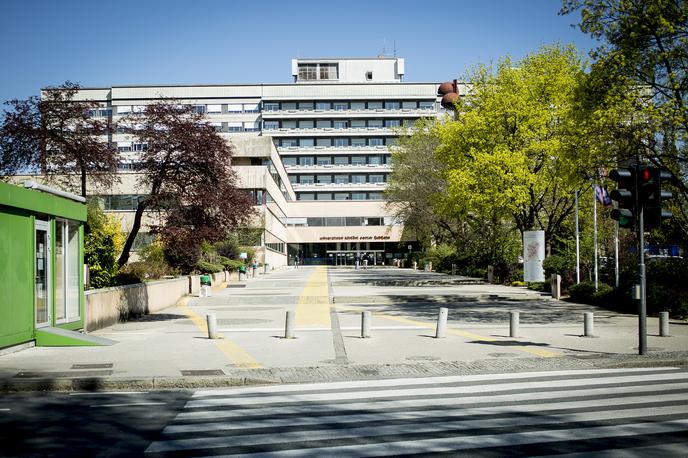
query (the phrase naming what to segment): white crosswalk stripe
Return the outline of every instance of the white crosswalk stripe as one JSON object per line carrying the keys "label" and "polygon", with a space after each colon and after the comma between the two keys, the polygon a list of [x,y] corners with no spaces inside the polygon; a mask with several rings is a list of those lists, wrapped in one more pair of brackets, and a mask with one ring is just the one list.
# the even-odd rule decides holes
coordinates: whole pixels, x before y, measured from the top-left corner
{"label": "white crosswalk stripe", "polygon": [[500,454],[508,449],[510,455],[600,453],[618,450],[626,454],[656,447],[662,450],[688,450],[688,371],[672,368],[588,370],[467,376],[293,385],[197,391],[176,418],[146,450],[147,456],[393,456],[424,453]]}

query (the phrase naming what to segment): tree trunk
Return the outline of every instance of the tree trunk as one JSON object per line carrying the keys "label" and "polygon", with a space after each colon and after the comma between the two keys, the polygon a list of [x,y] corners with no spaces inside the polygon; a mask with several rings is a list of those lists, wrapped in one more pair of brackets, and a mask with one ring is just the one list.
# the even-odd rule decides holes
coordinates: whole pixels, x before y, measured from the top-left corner
{"label": "tree trunk", "polygon": [[138,204],[136,211],[132,228],[126,240],[124,245],[123,250],[118,260],[118,267],[121,268],[127,263],[129,259],[129,255],[135,239],[139,231],[141,224],[142,216],[146,206],[145,202],[141,201]]}
{"label": "tree trunk", "polygon": [[84,166],[82,164],[81,169],[81,196],[86,199],[86,188],[87,176],[87,172]]}

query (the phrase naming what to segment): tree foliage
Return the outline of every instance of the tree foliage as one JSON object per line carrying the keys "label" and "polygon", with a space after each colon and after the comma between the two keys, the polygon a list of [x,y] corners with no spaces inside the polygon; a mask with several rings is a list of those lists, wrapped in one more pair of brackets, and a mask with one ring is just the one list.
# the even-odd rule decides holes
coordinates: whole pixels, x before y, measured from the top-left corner
{"label": "tree foliage", "polygon": [[100,288],[115,285],[118,272],[117,258],[123,246],[124,238],[120,222],[111,215],[106,215],[100,207],[96,199],[89,199],[87,210],[87,222],[85,227],[84,248],[84,261],[89,267],[91,287]]}
{"label": "tree foliage", "polygon": [[133,226],[118,262],[121,267],[127,262],[132,244],[140,227],[144,211],[158,212],[161,223],[152,229],[161,235],[168,258],[172,265],[186,271],[192,270],[200,258],[200,245],[202,241],[214,242],[224,239],[232,230],[247,223],[253,212],[249,197],[236,187],[237,176],[231,165],[232,151],[227,142],[190,106],[180,106],[162,101],[147,106],[145,113],[132,115],[124,120],[122,126],[129,127],[132,137],[147,147],[137,158],[138,184],[140,189],[145,190],[146,197],[140,199],[135,214]]}
{"label": "tree foliage", "polygon": [[41,97],[30,97],[24,100],[9,100],[0,127],[0,177],[35,171],[39,171],[49,179],[69,188],[74,187],[73,178],[77,177],[81,196],[86,197],[87,178],[96,185],[109,186],[114,182],[117,165],[117,152],[113,145],[101,139],[112,131],[109,121],[92,116],[92,111],[99,107],[99,103],[89,100],[83,100],[77,97],[80,85],[66,81],[62,86],[44,89]]}

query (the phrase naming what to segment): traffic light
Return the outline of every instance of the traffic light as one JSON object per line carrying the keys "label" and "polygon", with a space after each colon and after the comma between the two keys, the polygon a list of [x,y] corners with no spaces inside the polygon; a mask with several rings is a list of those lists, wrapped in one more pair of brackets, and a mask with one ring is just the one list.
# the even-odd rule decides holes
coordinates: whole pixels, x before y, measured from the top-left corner
{"label": "traffic light", "polygon": [[617,208],[613,209],[611,213],[612,219],[618,221],[619,227],[634,229],[637,220],[636,203],[636,171],[633,169],[615,169],[610,171],[609,178],[617,182],[617,189],[613,190],[610,195],[613,201],[617,201]]}
{"label": "traffic light", "polygon": [[671,179],[671,175],[668,171],[652,166],[644,166],[639,168],[638,175],[638,180],[639,204],[643,206],[644,215],[644,228],[647,230],[660,227],[663,220],[671,218],[673,216],[671,211],[662,209],[662,205],[663,201],[672,198],[672,192],[662,189],[662,182]]}

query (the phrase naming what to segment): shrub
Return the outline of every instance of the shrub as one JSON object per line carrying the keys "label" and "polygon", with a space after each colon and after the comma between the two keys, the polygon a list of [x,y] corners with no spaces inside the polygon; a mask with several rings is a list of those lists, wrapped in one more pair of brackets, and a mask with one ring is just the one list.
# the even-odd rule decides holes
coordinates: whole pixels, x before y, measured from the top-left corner
{"label": "shrub", "polygon": [[663,311],[669,311],[672,317],[681,318],[688,316],[688,259],[667,259],[652,259],[647,262],[647,312],[653,314]]}
{"label": "shrub", "polygon": [[616,292],[614,288],[604,283],[598,283],[598,291],[595,291],[595,287],[594,282],[587,281],[571,286],[569,289],[569,293],[572,300],[576,302],[594,305],[605,306],[612,306],[616,305]]}
{"label": "shrub", "polygon": [[240,266],[244,265],[245,264],[241,261],[229,259],[225,257],[221,256],[217,257],[225,270],[230,271],[234,270],[238,270]]}
{"label": "shrub", "polygon": [[570,260],[563,256],[559,255],[549,255],[543,262],[543,269],[544,269],[546,278],[550,278],[554,274],[558,274],[565,278],[567,272],[575,268],[575,265],[572,264]]}
{"label": "shrub", "polygon": [[196,265],[197,270],[203,273],[214,273],[223,271],[224,267],[220,264],[217,264],[201,260],[202,261],[198,261],[197,266]]}
{"label": "shrub", "polygon": [[531,282],[527,284],[528,289],[535,291],[541,292],[545,291],[546,287],[546,283],[544,282]]}
{"label": "shrub", "polygon": [[174,268],[177,268],[183,275],[192,272],[196,267],[202,255],[200,242],[191,232],[183,231],[166,233],[162,241],[165,260]]}
{"label": "shrub", "polygon": [[84,262],[89,265],[90,277],[90,283],[93,288],[101,288],[115,285],[118,270],[117,259],[124,242],[124,235],[119,221],[113,215],[106,215],[100,207],[97,200],[92,200],[88,202],[87,213],[87,221],[84,240]]}
{"label": "shrub", "polygon": [[528,284],[522,281],[513,281],[511,284],[511,286],[518,287],[528,286],[526,285]]}

